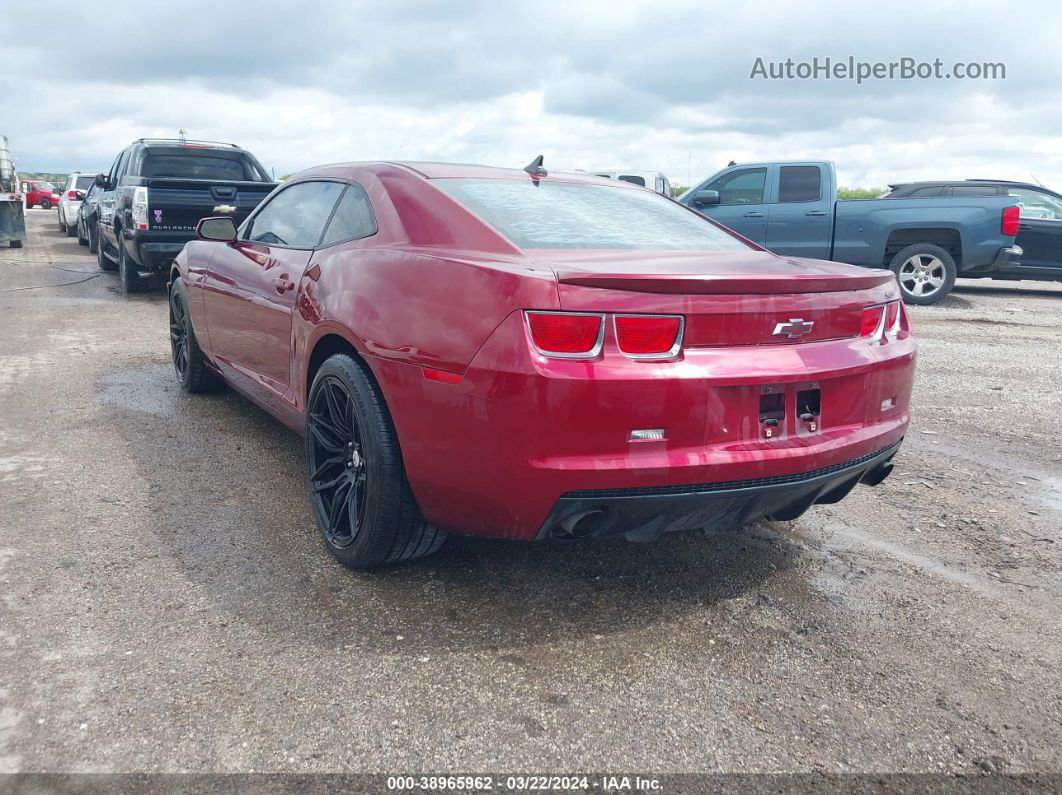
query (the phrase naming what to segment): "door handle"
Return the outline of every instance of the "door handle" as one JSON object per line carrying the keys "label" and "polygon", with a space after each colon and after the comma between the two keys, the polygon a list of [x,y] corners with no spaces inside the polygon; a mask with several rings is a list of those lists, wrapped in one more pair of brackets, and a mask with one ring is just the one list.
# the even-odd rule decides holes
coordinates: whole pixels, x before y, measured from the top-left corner
{"label": "door handle", "polygon": [[743,217],[748,218],[760,218],[764,217],[764,214],[759,212],[752,211],[743,214]]}
{"label": "door handle", "polygon": [[818,210],[810,210],[805,213],[806,216],[817,217],[824,217],[828,214],[824,211]]}
{"label": "door handle", "polygon": [[279,295],[294,288],[296,284],[290,280],[286,274],[282,274],[271,281]]}

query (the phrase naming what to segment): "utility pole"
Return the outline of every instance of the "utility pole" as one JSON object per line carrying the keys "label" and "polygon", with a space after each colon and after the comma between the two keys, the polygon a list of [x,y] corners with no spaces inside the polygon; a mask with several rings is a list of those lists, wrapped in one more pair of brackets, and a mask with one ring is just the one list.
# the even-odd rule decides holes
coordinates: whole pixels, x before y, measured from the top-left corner
{"label": "utility pole", "polygon": [[188,131],[184,127],[179,130],[179,139],[182,143],[187,141],[187,137]]}

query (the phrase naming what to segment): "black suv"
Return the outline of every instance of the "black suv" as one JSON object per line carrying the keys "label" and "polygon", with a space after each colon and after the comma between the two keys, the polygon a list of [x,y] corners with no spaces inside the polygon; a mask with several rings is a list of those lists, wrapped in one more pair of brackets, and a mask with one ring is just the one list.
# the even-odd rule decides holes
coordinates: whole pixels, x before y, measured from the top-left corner
{"label": "black suv", "polygon": [[1019,231],[1015,242],[1022,250],[1019,264],[1006,269],[983,273],[963,272],[962,277],[984,276],[999,279],[1062,280],[1062,195],[1043,186],[1020,182],[997,180],[971,180],[961,181],[928,181],[891,185],[890,190],[884,197],[922,198],[926,197],[1014,195],[1018,200],[1020,212]]}
{"label": "black suv", "polygon": [[98,262],[103,270],[118,270],[124,292],[143,290],[157,273],[163,282],[169,266],[187,241],[194,239],[197,222],[207,216],[231,215],[238,226],[276,186],[254,156],[233,144],[160,139],[139,139],[128,146],[117,156],[108,174],[97,175],[96,182],[100,189],[98,204]]}

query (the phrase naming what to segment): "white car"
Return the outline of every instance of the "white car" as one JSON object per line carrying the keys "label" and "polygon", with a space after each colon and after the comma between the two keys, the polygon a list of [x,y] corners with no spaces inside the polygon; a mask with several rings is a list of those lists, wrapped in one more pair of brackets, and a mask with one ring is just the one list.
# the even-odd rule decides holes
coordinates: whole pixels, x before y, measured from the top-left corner
{"label": "white car", "polygon": [[648,188],[671,198],[671,187],[668,179],[663,173],[651,171],[589,169],[587,173],[601,177],[625,181]]}
{"label": "white car", "polygon": [[58,206],[58,222],[60,230],[72,237],[77,234],[78,216],[81,205],[96,176],[85,172],[74,172],[69,177],[62,191]]}

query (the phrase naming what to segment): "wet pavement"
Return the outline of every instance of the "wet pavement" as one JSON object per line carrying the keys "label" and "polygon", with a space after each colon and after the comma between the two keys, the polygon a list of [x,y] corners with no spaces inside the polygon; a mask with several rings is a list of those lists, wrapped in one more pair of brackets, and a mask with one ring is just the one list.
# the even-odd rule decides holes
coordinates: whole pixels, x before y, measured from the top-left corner
{"label": "wet pavement", "polygon": [[1059,771],[1062,766],[1062,455],[1058,353],[1062,339],[1062,284],[964,282],[942,305],[911,310],[922,341],[912,429],[890,480],[792,522],[762,523],[733,532],[676,534],[654,543],[527,544],[456,539],[421,564],[374,573],[349,572],[328,555],[314,527],[305,491],[301,440],[231,391],[202,397],[180,393],[170,370],[164,295],[121,298],[115,274],[97,272],[94,256],[58,231],[54,213],[32,210],[26,248],[0,251],[0,618],[0,771],[643,771]]}

